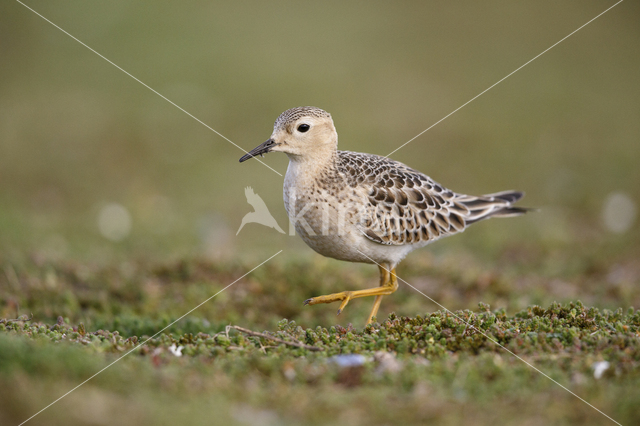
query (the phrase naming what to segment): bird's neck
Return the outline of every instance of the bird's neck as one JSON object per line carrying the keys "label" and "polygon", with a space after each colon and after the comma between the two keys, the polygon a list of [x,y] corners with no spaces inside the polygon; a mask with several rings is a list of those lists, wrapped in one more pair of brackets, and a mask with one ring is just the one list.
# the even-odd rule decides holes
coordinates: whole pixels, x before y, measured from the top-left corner
{"label": "bird's neck", "polygon": [[307,154],[300,156],[289,155],[289,162],[286,179],[299,185],[314,184],[318,178],[325,177],[331,177],[338,172],[337,164],[338,158],[337,150],[334,145],[331,149],[321,150],[316,150],[312,153]]}

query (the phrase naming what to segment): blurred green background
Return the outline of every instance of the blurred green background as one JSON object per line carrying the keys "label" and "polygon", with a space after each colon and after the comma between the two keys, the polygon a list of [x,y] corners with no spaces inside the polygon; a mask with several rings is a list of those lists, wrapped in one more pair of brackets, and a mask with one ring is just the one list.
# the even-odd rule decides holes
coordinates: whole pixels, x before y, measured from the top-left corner
{"label": "blurred green background", "polygon": [[[274,119],[286,108],[312,104],[331,112],[340,134],[340,148],[386,155],[613,4],[609,1],[466,2],[462,3],[391,2],[231,2],[29,1],[29,6],[247,150],[269,137]],[[282,202],[282,177],[255,161],[238,164],[243,152],[16,2],[2,2],[0,14],[0,260],[13,262],[29,256],[47,260],[72,259],[101,263],[130,258],[173,259],[190,256],[212,259],[264,259],[281,248],[286,256],[318,257],[299,240],[253,223],[235,237],[242,216],[252,209],[245,201],[244,188],[249,185],[261,196],[284,229],[287,224]],[[612,10],[393,155],[456,191],[477,194],[513,189],[526,190],[525,205],[539,207],[541,212],[516,219],[487,222],[411,256],[427,257],[434,253],[468,252],[490,262],[511,250],[536,260],[598,252],[616,259],[638,257],[640,228],[635,217],[640,196],[640,82],[639,78],[640,4],[628,1]],[[101,213],[115,205],[115,217],[131,218],[116,242],[102,236],[98,223]],[[287,156],[273,154],[263,160],[284,175]],[[624,224],[611,231],[602,217],[608,207],[613,221]]]}

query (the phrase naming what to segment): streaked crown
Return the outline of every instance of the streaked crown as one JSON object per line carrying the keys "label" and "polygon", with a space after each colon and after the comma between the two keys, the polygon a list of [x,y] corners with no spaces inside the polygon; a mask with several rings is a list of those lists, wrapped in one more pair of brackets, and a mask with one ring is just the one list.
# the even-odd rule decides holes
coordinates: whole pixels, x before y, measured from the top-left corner
{"label": "streaked crown", "polygon": [[331,118],[331,115],[327,112],[319,108],[311,106],[304,106],[289,109],[283,112],[276,120],[274,124],[274,129],[286,129],[288,125],[289,125],[297,121],[299,118],[309,116],[321,118],[323,117],[327,118]]}

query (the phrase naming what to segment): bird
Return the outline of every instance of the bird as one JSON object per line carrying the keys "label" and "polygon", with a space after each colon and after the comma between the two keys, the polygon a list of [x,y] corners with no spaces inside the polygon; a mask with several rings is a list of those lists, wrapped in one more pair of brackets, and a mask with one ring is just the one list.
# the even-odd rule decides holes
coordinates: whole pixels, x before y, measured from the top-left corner
{"label": "bird", "polygon": [[283,187],[284,204],[290,221],[298,234],[308,246],[321,255],[344,261],[373,264],[378,266],[380,274],[379,286],[360,290],[348,290],[332,294],[313,297],[304,301],[304,305],[340,302],[338,316],[352,299],[363,297],[374,297],[374,304],[367,321],[371,324],[376,318],[383,296],[392,294],[399,287],[395,268],[409,253],[441,238],[462,232],[470,225],[488,218],[516,216],[523,214],[532,209],[512,205],[524,196],[523,192],[510,190],[479,196],[474,196],[453,192],[426,175],[400,162],[379,155],[338,150],[338,136],[331,114],[317,107],[305,106],[285,110],[276,120],[270,138],[240,158],[240,162],[272,152],[285,152],[289,160]]}
{"label": "bird", "polygon": [[284,232],[270,213],[265,203],[260,196],[255,193],[251,187],[245,187],[245,194],[247,201],[255,210],[246,214],[243,218],[240,226],[235,236],[237,236],[246,223],[257,223],[276,229],[279,233],[284,233]]}

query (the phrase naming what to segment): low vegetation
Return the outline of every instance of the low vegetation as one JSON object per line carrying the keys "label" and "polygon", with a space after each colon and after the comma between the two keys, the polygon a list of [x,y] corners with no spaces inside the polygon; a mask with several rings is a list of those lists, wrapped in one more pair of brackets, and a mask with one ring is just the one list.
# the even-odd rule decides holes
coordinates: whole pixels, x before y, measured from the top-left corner
{"label": "low vegetation", "polygon": [[[396,311],[365,327],[342,322],[332,306],[303,307],[301,301],[310,295],[337,290],[345,280],[358,287],[375,278],[372,271],[319,262],[280,260],[264,266],[175,323],[186,312],[241,276],[245,266],[192,261],[156,265],[128,264],[91,270],[79,265],[27,263],[6,267],[2,293],[5,309],[0,325],[0,422],[17,425],[80,384],[90,380],[32,419],[29,424],[322,424],[423,424],[427,422],[488,424],[559,423],[614,424],[603,415],[558,385],[564,386],[621,424],[637,424],[640,404],[640,312],[632,308],[600,309],[574,301],[527,306],[514,312],[480,303],[473,309],[401,315],[428,300],[407,287],[384,301]],[[453,277],[446,260],[434,258],[425,263],[409,263],[403,273],[422,290],[428,291],[427,275],[473,298],[479,285],[487,299],[510,306],[518,302],[517,292],[508,291],[508,268],[496,267],[493,277],[468,264],[467,277]],[[370,303],[353,301],[343,313],[354,322],[364,320]],[[576,276],[583,283],[589,282],[585,274]]]}

